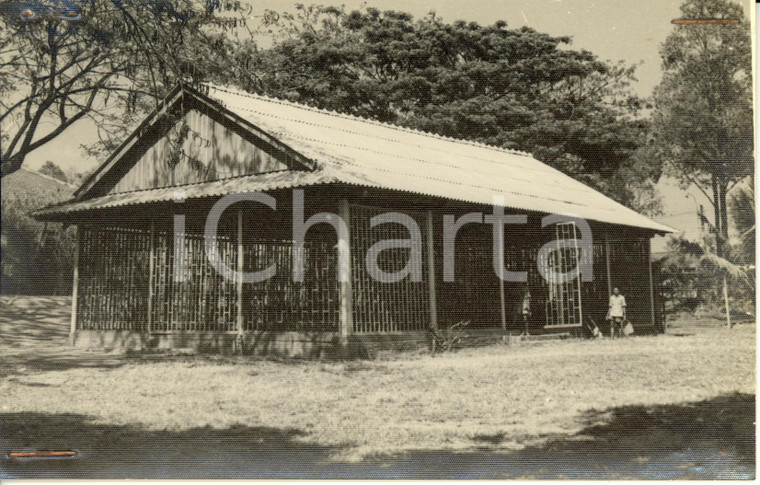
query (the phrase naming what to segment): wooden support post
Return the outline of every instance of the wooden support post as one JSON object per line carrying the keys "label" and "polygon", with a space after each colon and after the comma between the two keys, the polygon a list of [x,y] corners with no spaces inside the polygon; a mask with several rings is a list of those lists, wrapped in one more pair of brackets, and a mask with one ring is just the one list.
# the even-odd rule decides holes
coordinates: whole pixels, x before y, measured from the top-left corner
{"label": "wooden support post", "polygon": [[80,232],[79,225],[77,225],[75,233],[75,245],[73,267],[72,297],[69,341],[70,345],[74,345],[77,325],[78,303],[79,264],[80,252]]}
{"label": "wooden support post", "polygon": [[436,329],[438,328],[437,306],[436,291],[436,282],[435,263],[434,240],[433,215],[432,210],[427,210],[426,214],[427,232],[427,250],[428,256],[427,260],[428,268],[428,285],[430,312],[430,322],[431,328]]}
{"label": "wooden support post", "polygon": [[[340,313],[339,330],[341,341],[345,344],[353,331],[353,316],[352,279],[350,263],[351,262],[350,247],[350,233],[351,229],[350,220],[350,209],[347,199],[340,199],[338,203],[339,215],[346,225],[348,232],[348,240],[344,242],[348,260],[347,278],[340,278],[340,262],[338,266],[339,276],[340,300]],[[339,247],[342,244],[339,237]],[[340,260],[340,251],[338,255],[338,260]]]}
{"label": "wooden support post", "polygon": [[651,321],[652,325],[656,327],[656,312],[654,294],[653,272],[652,269],[651,238],[647,240],[647,251],[648,267],[649,289],[650,298],[651,316]]}
{"label": "wooden support post", "polygon": [[155,224],[152,219],[150,225],[149,248],[149,266],[148,289],[147,312],[147,321],[146,330],[148,335],[150,335],[152,330],[153,310],[154,287],[155,271]]}
{"label": "wooden support post", "polygon": [[504,229],[503,224],[498,224],[497,228],[498,234],[499,246],[498,250],[499,270],[500,307],[501,323],[502,330],[506,331],[506,301],[505,296],[504,273],[504,266],[505,262],[504,247],[505,243],[504,238]]}
{"label": "wooden support post", "polygon": [[242,337],[244,325],[243,316],[243,279],[244,265],[243,242],[243,214],[242,210],[238,210],[237,215],[237,320],[237,332],[239,337]]}
{"label": "wooden support post", "polygon": [[608,297],[612,295],[612,290],[611,267],[610,248],[609,239],[609,235],[605,233],[605,254],[606,270],[608,293]]}

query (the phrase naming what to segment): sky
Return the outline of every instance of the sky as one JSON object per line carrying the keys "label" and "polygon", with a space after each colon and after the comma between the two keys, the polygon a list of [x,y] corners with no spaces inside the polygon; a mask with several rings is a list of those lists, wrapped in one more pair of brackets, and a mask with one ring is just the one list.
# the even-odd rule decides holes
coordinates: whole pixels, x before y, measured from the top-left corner
{"label": "sky", "polygon": [[[403,10],[419,18],[433,10],[447,22],[461,19],[490,25],[498,20],[505,20],[510,28],[525,26],[553,35],[571,36],[572,48],[589,50],[605,60],[622,60],[629,64],[638,64],[637,80],[633,88],[640,96],[650,96],[662,75],[658,48],[674,27],[670,20],[679,17],[680,0],[439,0],[313,0],[316,4],[344,4],[347,10],[358,8],[363,4],[383,10]],[[94,126],[82,120],[57,140],[30,154],[25,165],[34,170],[48,160],[52,160],[67,171],[84,171],[95,167],[98,161],[86,158],[78,147],[82,143],[90,143],[96,140]],[[707,198],[695,187],[686,192],[679,190],[673,180],[664,179],[657,185],[663,197],[664,215],[656,220],[688,233],[698,235],[696,208],[702,203],[708,216],[712,213]],[[251,16],[260,16],[266,9],[278,11],[293,10],[294,0],[258,0],[253,2]],[[652,249],[656,251],[664,247],[665,238],[655,238]],[[751,2],[744,0],[748,18]]]}

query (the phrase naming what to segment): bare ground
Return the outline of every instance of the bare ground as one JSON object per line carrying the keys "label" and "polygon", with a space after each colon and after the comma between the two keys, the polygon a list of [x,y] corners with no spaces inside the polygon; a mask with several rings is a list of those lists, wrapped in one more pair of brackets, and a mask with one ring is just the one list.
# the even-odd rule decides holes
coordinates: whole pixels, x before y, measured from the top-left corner
{"label": "bare ground", "polygon": [[1,298],[0,305],[0,450],[72,448],[80,452],[79,458],[53,461],[0,459],[3,477],[238,477],[491,478],[753,478],[755,473],[755,326],[752,322],[727,330],[715,319],[682,319],[665,335],[610,341],[558,341],[518,346],[495,345],[434,357],[421,353],[387,355],[375,361],[335,362],[270,361],[224,356],[141,356],[74,350],[64,347],[68,326],[68,298]]}

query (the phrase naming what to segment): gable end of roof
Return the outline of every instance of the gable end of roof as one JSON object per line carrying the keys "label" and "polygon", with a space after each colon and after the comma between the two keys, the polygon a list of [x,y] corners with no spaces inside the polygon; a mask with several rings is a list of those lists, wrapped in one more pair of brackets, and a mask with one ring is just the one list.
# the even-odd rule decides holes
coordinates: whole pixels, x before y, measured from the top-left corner
{"label": "gable end of roof", "polygon": [[284,158],[295,161],[299,166],[290,168],[304,170],[313,170],[316,166],[315,162],[301,154],[265,131],[225,107],[222,103],[191,87],[178,85],[171,91],[145,119],[99,167],[83,181],[79,188],[73,193],[76,200],[86,199],[90,192],[102,182],[106,177],[123,164],[125,159],[143,137],[155,130],[160,129],[159,125],[168,113],[179,111],[187,112],[194,107],[203,106],[213,118],[223,117],[223,121],[235,126],[241,135],[247,138],[251,138],[270,146],[274,152],[284,154]]}

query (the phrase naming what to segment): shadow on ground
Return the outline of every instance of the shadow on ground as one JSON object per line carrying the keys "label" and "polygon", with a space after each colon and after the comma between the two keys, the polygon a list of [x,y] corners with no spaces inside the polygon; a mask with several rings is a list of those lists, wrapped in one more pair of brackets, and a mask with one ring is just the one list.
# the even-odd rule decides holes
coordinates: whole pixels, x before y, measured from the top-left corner
{"label": "shadow on ground", "polygon": [[[550,438],[543,446],[527,448],[511,455],[511,459],[525,465],[525,477],[544,478],[568,478],[611,479],[615,478],[668,479],[684,478],[707,479],[755,478],[755,395],[737,393],[700,402],[677,405],[643,406],[626,406],[600,411],[589,411],[582,417],[587,426],[576,435]],[[500,435],[478,437],[484,442],[497,439]]]}
{"label": "shadow on ground", "polygon": [[[340,449],[309,444],[309,435],[299,430],[240,427],[225,429],[200,428],[183,431],[155,431],[133,426],[101,425],[82,415],[26,413],[0,414],[0,467],[3,477],[36,478],[396,478],[423,479],[448,478],[570,478],[609,479],[613,478],[674,479],[754,478],[755,436],[754,430],[755,400],[754,395],[734,394],[702,402],[669,406],[628,406],[584,415],[588,425],[579,435],[548,437],[544,445],[506,453],[488,449],[508,437],[499,434],[475,437],[476,452],[429,451],[369,459],[359,463],[339,463],[331,459]],[[73,449],[79,452],[78,458],[58,459],[8,459],[7,450]]]}
{"label": "shadow on ground", "polygon": [[2,296],[0,300],[0,343],[5,347],[39,346],[41,344],[64,345],[68,336],[71,306],[71,297],[34,297],[20,296],[12,297]]}
{"label": "shadow on ground", "polygon": [[65,349],[55,349],[53,350],[40,350],[33,352],[8,353],[0,357],[0,378],[16,375],[27,371],[36,372],[61,371],[70,369],[91,368],[109,369],[121,366],[129,362],[130,358],[123,354],[116,354],[89,352],[83,350]]}
{"label": "shadow on ground", "polygon": [[[71,414],[9,413],[0,415],[0,443],[3,453],[0,463],[1,476],[5,478],[91,478],[100,477],[123,478],[173,477],[180,478],[238,478],[250,476],[263,476],[277,478],[306,475],[316,462],[327,459],[335,450],[296,441],[303,433],[297,430],[282,430],[260,427],[253,428],[242,426],[221,430],[210,428],[197,428],[181,431],[162,431],[148,430],[135,426],[102,425],[94,422],[86,416]],[[8,459],[8,451],[43,450],[75,450],[79,455],[75,458]]]}
{"label": "shadow on ground", "polygon": [[4,349],[0,356],[0,378],[10,376],[26,371],[37,372],[64,370],[75,368],[111,368],[126,364],[125,356],[103,352],[87,352],[83,350],[70,348],[67,344],[70,320],[71,297],[56,297],[0,296],[0,348]]}

